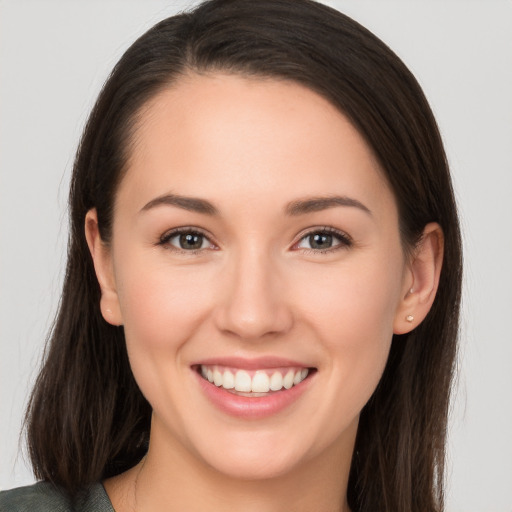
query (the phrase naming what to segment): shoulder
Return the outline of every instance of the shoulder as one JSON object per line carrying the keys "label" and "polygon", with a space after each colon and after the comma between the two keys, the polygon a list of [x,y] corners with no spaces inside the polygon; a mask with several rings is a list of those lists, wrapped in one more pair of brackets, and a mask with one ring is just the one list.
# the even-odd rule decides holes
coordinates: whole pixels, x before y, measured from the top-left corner
{"label": "shoulder", "polygon": [[32,512],[45,511],[66,512],[71,510],[71,503],[69,498],[58,488],[47,482],[40,482],[29,486],[16,488],[11,490],[0,492],[0,512]]}
{"label": "shoulder", "polygon": [[62,490],[48,482],[40,482],[29,486],[16,488],[11,490],[0,492],[0,512],[115,512],[102,485],[98,483],[86,489],[73,498],[73,499]]}

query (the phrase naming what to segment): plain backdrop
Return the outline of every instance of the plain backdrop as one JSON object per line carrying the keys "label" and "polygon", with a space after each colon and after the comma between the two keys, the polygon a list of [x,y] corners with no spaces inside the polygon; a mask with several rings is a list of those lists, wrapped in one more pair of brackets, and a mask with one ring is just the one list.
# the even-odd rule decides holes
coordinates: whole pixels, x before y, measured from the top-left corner
{"label": "plain backdrop", "polygon": [[[449,436],[447,510],[455,512],[512,512],[512,337],[510,326],[512,311],[512,6],[511,0],[372,0],[341,0],[328,3],[361,22],[385,41],[405,61],[421,83],[437,117],[451,165],[461,215],[465,250],[465,281],[458,382],[453,402]],[[0,489],[33,483],[19,437],[23,410],[58,303],[64,267],[67,232],[67,190],[74,152],[89,110],[110,69],[133,40],[158,21],[190,5],[191,1],[0,0]]]}

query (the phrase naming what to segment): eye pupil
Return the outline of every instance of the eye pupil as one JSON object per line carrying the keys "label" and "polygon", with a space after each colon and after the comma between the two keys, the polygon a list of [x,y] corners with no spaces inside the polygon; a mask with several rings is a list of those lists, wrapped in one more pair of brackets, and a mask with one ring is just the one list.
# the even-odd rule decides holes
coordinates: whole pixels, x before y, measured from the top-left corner
{"label": "eye pupil", "polygon": [[316,249],[324,249],[332,246],[332,235],[320,233],[314,233],[316,234],[310,235],[309,240],[311,248]]}
{"label": "eye pupil", "polygon": [[180,247],[183,249],[201,249],[203,242],[203,236],[199,234],[188,233],[180,235],[179,240]]}

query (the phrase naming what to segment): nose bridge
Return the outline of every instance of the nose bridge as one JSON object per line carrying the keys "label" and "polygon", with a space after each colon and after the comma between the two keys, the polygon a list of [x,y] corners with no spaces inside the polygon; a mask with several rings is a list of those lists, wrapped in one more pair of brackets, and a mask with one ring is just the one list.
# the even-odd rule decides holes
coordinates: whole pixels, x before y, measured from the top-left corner
{"label": "nose bridge", "polygon": [[233,253],[225,270],[228,274],[224,298],[220,306],[219,317],[219,326],[222,330],[231,332],[244,339],[256,339],[269,334],[285,333],[291,325],[292,317],[289,305],[286,301],[283,287],[282,278],[279,266],[269,250],[253,244],[243,247]]}

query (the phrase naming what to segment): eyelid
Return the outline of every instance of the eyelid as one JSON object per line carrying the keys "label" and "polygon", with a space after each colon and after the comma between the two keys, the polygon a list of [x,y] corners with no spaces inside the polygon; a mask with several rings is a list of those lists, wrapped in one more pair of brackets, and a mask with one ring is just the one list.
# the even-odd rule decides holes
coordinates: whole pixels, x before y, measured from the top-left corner
{"label": "eyelid", "polygon": [[[173,228],[167,231],[159,237],[157,244],[163,246],[167,249],[179,253],[190,255],[197,254],[208,249],[213,250],[219,247],[212,241],[212,237],[202,229],[194,226],[180,226],[182,227]],[[213,247],[198,249],[186,250],[173,246],[168,243],[171,239],[181,234],[194,234],[203,236]]]}
{"label": "eyelid", "polygon": [[[296,240],[292,245],[292,249],[308,253],[323,254],[342,249],[347,249],[353,245],[353,239],[345,232],[330,226],[317,226],[305,229],[299,234]],[[217,244],[212,241],[212,236],[202,229],[195,226],[183,226],[170,229],[160,236],[156,245],[160,245],[175,252],[190,255],[197,254],[206,250],[215,250],[219,248]],[[171,239],[183,233],[190,234],[195,234],[203,236],[211,245],[210,247],[190,250],[186,250],[173,246],[168,243]],[[337,238],[340,243],[332,247],[325,249],[316,249],[298,248],[297,245],[307,237],[317,233],[328,234]]]}
{"label": "eyelid", "polygon": [[[316,227],[308,228],[299,234],[296,242],[293,243],[292,248],[293,249],[302,251],[306,253],[323,254],[342,249],[347,249],[353,245],[353,238],[345,232],[330,226],[320,226]],[[339,244],[327,249],[317,249],[297,248],[297,245],[306,238],[317,233],[321,233],[328,234],[337,238],[340,242]]]}

